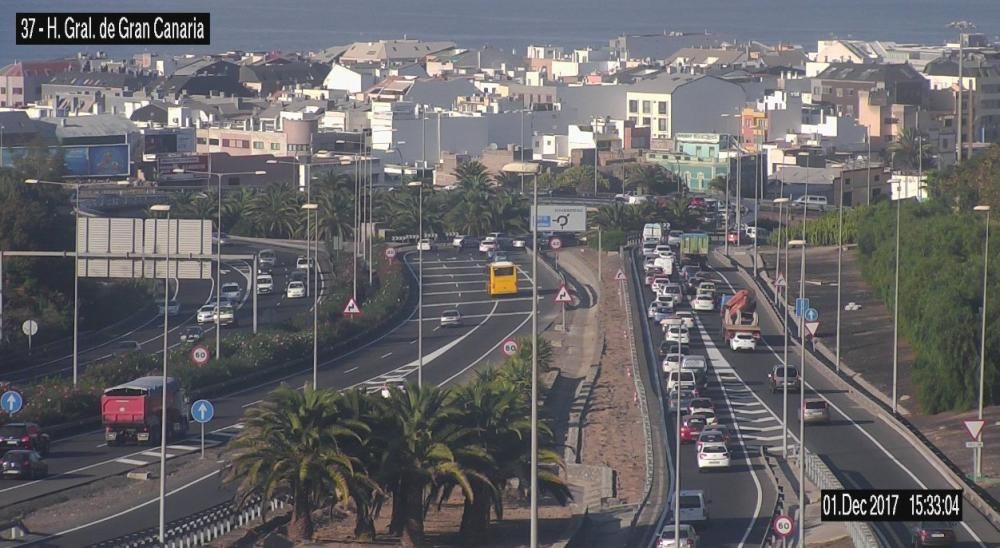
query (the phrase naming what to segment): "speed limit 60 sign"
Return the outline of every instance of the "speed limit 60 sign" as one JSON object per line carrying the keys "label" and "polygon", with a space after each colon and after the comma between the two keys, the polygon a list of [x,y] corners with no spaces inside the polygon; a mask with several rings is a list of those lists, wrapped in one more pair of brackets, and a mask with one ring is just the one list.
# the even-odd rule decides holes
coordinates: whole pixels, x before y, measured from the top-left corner
{"label": "speed limit 60 sign", "polygon": [[191,358],[194,364],[199,367],[204,365],[210,360],[210,355],[209,351],[205,346],[197,345],[192,348],[191,353]]}
{"label": "speed limit 60 sign", "polygon": [[518,350],[518,343],[513,339],[508,339],[503,342],[502,347],[504,354],[508,356],[512,356],[516,354]]}
{"label": "speed limit 60 sign", "polygon": [[792,533],[793,527],[793,521],[788,515],[779,515],[774,518],[773,527],[774,532],[784,539]]}

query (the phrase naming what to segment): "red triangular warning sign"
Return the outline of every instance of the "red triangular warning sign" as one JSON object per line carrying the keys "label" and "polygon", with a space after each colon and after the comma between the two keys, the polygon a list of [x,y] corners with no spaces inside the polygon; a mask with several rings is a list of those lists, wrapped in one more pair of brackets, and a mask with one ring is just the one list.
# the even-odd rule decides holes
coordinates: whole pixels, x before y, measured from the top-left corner
{"label": "red triangular warning sign", "polygon": [[977,441],[980,435],[985,424],[985,420],[966,420],[962,422],[971,437],[973,441]]}
{"label": "red triangular warning sign", "polygon": [[362,312],[360,308],[357,304],[354,298],[352,297],[344,308],[343,315],[360,315]]}
{"label": "red triangular warning sign", "polygon": [[572,302],[572,298],[568,289],[563,283],[555,297],[554,302],[559,303],[568,303]]}
{"label": "red triangular warning sign", "polygon": [[777,287],[783,287],[785,284],[785,279],[783,273],[779,272],[777,275],[776,279],[775,284]]}
{"label": "red triangular warning sign", "polygon": [[626,279],[625,273],[624,273],[622,269],[619,269],[616,274],[615,279],[618,281],[625,281]]}

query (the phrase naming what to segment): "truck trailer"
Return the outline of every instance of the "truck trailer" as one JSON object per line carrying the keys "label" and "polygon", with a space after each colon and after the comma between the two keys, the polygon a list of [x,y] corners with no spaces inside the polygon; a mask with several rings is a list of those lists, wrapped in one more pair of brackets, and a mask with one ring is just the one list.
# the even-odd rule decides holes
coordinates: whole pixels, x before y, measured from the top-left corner
{"label": "truck trailer", "polygon": [[[155,445],[160,443],[164,385],[162,376],[145,376],[123,384],[105,389],[101,399],[102,422],[105,429],[105,439],[109,446],[127,443],[148,444]],[[166,403],[167,441],[181,439],[187,435],[189,423],[188,402],[185,394],[176,378],[166,377]]]}

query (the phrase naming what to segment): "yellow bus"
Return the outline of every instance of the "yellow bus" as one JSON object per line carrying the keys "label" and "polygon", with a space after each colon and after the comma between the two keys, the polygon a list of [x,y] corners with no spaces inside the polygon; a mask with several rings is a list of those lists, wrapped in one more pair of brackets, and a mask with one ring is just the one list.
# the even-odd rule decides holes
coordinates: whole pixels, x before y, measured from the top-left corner
{"label": "yellow bus", "polygon": [[516,266],[513,262],[505,261],[491,263],[488,267],[489,272],[488,291],[489,296],[493,297],[501,295],[515,295],[518,293],[517,280],[517,270]]}

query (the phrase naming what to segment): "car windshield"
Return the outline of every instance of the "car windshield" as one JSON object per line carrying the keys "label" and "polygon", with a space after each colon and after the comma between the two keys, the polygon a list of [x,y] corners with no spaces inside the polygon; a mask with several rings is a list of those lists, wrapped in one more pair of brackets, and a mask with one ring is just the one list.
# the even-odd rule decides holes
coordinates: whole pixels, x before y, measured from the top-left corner
{"label": "car windshield", "polygon": [[680,498],[680,509],[690,509],[701,508],[701,498],[697,496],[689,495],[682,495]]}
{"label": "car windshield", "polygon": [[[788,367],[787,369],[788,373],[787,377],[797,377],[797,369],[793,367]],[[775,370],[775,375],[781,377],[785,376],[784,373],[783,368],[779,366]]]}
{"label": "car windshield", "polygon": [[14,437],[24,435],[26,428],[24,425],[5,425],[0,428],[0,436],[7,437]]}
{"label": "car windshield", "polygon": [[450,318],[458,317],[459,314],[458,311],[444,311],[442,315],[443,317]]}
{"label": "car windshield", "polygon": [[807,401],[805,404],[806,409],[813,410],[819,410],[826,409],[827,405],[825,401]]}
{"label": "car windshield", "polygon": [[223,287],[223,291],[237,291],[240,289],[238,285],[234,284],[224,284]]}
{"label": "car windshield", "polygon": [[302,282],[294,281],[289,283],[289,288],[293,289],[297,289],[304,288],[304,284]]}
{"label": "car windshield", "polygon": [[686,425],[690,428],[703,428],[706,424],[706,420],[701,417],[691,417],[686,421]]}
{"label": "car windshield", "polygon": [[725,441],[721,433],[715,432],[705,432],[700,436],[699,441],[706,443],[713,443]]}
{"label": "car windshield", "polygon": [[[672,527],[665,527],[660,535],[667,540],[671,540],[675,538],[683,539],[687,539],[689,536],[689,529],[683,527],[679,529],[679,534],[675,534],[675,529],[671,526]],[[682,506],[683,504],[683,498],[682,500]]]}

